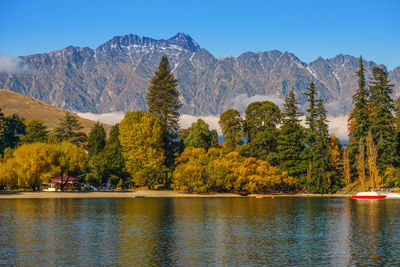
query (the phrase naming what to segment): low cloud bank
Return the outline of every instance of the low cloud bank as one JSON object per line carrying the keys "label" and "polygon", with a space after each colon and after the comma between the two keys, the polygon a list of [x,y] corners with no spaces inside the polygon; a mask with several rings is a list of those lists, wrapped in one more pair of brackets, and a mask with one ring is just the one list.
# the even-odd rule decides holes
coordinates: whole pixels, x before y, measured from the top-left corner
{"label": "low cloud bank", "polygon": [[[327,117],[329,129],[329,133],[332,134],[334,133],[336,137],[342,141],[347,141],[348,139],[348,130],[347,125],[348,115],[341,115],[337,116],[329,115]],[[305,116],[301,117],[301,124],[306,127],[305,120]]]}
{"label": "low cloud bank", "polygon": [[[332,116],[328,115],[329,133],[335,133],[336,137],[343,141],[348,141],[348,132],[347,125],[348,115]],[[182,114],[180,118],[180,124],[181,128],[189,128],[193,122],[195,122],[200,118],[210,125],[210,130],[216,129],[219,135],[223,135],[218,123],[220,116],[194,116],[186,114]],[[92,113],[77,113],[78,116],[88,119],[111,125],[118,123],[123,119],[125,112],[113,112],[111,113],[96,114]],[[302,124],[304,125],[304,116],[303,120]]]}
{"label": "low cloud bank", "polygon": [[83,118],[95,121],[98,121],[102,123],[110,125],[114,125],[122,120],[125,114],[124,112],[115,112],[99,114],[96,114],[88,112],[89,113],[77,113],[77,115]]}
{"label": "low cloud bank", "polygon": [[11,74],[19,74],[29,72],[31,71],[31,69],[28,65],[24,63],[23,59],[17,57],[13,57],[5,55],[0,55],[0,72],[5,72]]}
{"label": "low cloud bank", "polygon": [[348,126],[347,128],[348,115],[340,115],[335,117],[335,116],[328,115],[327,117],[329,126],[329,130],[332,135],[333,132],[336,136],[338,138],[342,141],[348,141]]}

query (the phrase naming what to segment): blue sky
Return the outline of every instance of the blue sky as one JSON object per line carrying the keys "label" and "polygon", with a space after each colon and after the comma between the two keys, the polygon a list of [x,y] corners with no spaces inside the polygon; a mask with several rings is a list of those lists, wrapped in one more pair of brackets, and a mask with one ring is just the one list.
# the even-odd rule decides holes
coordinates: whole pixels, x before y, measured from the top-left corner
{"label": "blue sky", "polygon": [[214,56],[237,55],[247,51],[269,51],[274,49],[291,52],[307,63],[319,57],[329,58],[341,53],[357,56],[362,55],[365,59],[374,61],[379,64],[385,64],[390,70],[400,65],[400,1],[381,0],[371,1],[324,1],[287,1],[283,0],[269,1],[210,1],[206,0],[198,1],[116,1],[40,1],[1,0],[0,5],[0,55],[18,56],[46,52],[66,47],[70,45],[95,48],[115,36],[132,33],[157,39],[166,39],[180,32],[188,33],[200,46],[209,50]]}

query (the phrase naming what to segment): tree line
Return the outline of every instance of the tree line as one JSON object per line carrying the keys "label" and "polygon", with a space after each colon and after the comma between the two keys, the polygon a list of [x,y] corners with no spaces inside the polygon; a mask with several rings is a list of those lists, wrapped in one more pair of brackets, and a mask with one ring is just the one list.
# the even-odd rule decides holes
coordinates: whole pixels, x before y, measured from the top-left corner
{"label": "tree line", "polygon": [[400,186],[400,141],[400,100],[395,101],[391,98],[394,85],[389,83],[387,71],[378,67],[373,67],[372,76],[367,86],[361,57],[358,75],[358,88],[353,98],[354,108],[349,117],[349,144],[343,148],[336,136],[329,134],[327,114],[323,101],[318,97],[315,83],[311,82],[306,89],[307,107],[305,115],[298,110],[299,103],[292,88],[283,104],[283,111],[271,101],[252,102],[241,115],[238,110],[230,109],[220,115],[219,122],[224,142],[219,144],[217,131],[209,129],[209,125],[200,118],[187,129],[180,129],[179,122],[181,104],[177,88],[178,82],[170,71],[168,59],[163,57],[149,87],[146,99],[147,111],[128,111],[121,122],[113,126],[108,137],[102,125],[97,122],[87,136],[79,132],[81,128],[75,117],[68,113],[55,130],[49,132],[40,120],[26,121],[15,115],[6,117],[0,113],[0,151],[2,158],[0,165],[0,185],[36,187],[56,174],[76,175],[87,183],[95,186],[106,183],[117,185],[128,184],[153,188],[157,185],[181,191],[202,193],[211,192],[232,192],[241,193],[264,192],[289,192],[301,191],[313,193],[333,193],[346,186],[359,185],[366,187]]}

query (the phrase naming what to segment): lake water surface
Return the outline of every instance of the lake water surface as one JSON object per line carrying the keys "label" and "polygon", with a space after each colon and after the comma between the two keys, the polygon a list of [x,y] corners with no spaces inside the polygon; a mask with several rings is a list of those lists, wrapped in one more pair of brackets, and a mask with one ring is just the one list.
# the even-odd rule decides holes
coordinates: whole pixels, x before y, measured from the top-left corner
{"label": "lake water surface", "polygon": [[333,265],[337,266],[378,264],[383,265],[400,265],[400,200],[365,201],[337,198],[266,198],[262,199],[248,198],[128,198],[126,199],[28,199],[0,200],[0,265],[128,265],[132,266],[145,265],[177,265],[182,266],[205,265],[218,266],[263,265],[290,266]]}

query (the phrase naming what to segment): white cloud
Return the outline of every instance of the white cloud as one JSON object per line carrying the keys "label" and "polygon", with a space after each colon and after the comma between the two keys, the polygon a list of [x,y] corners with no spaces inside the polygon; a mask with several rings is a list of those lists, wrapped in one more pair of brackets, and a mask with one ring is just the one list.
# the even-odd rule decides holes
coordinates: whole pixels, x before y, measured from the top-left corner
{"label": "white cloud", "polygon": [[250,97],[244,94],[241,94],[232,99],[232,103],[231,105],[233,109],[237,109],[240,113],[243,113],[246,109],[248,105],[254,102],[259,101],[267,101],[267,100],[272,102],[279,106],[281,108],[284,101],[284,100],[279,97],[275,95],[258,95],[250,96]]}
{"label": "white cloud", "polygon": [[[337,116],[329,115],[327,117],[329,129],[329,133],[332,134],[334,133],[337,138],[343,141],[347,141],[348,139],[348,129],[347,127],[348,115],[341,115]],[[304,116],[300,119],[302,119],[301,124],[306,127],[305,120],[305,116]]]}
{"label": "white cloud", "polygon": [[329,126],[330,134],[335,133],[336,137],[343,141],[347,141],[348,139],[348,126],[347,128],[348,115],[340,115],[335,117],[335,116],[328,115],[327,117]]}
{"label": "white cloud", "polygon": [[110,113],[96,114],[88,112],[89,113],[77,113],[77,115],[83,118],[88,119],[95,121],[98,121],[102,123],[110,125],[114,125],[122,120],[125,114],[124,112],[114,112]]}
{"label": "white cloud", "polygon": [[11,74],[16,74],[28,72],[32,69],[26,64],[24,62],[21,58],[8,56],[6,55],[0,55],[0,72],[5,72]]}
{"label": "white cloud", "polygon": [[343,115],[351,111],[348,107],[352,107],[352,98],[341,97],[341,98],[333,100],[333,101],[326,103],[326,107],[327,111],[328,114],[337,116],[338,115]]}

